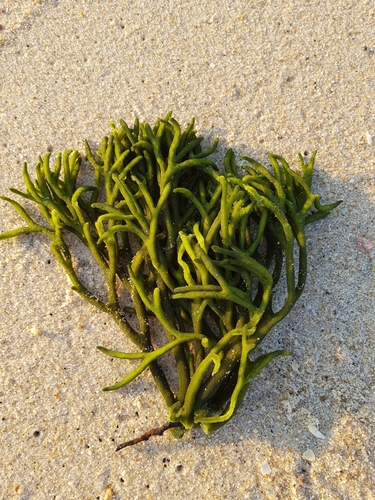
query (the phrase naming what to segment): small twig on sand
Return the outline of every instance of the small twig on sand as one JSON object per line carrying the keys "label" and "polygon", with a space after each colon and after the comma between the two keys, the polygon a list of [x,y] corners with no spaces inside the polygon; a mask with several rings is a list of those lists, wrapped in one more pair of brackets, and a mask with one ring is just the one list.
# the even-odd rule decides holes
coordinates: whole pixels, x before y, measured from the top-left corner
{"label": "small twig on sand", "polygon": [[146,432],[138,437],[118,445],[115,451],[119,451],[127,447],[132,446],[141,442],[149,440],[153,436],[160,436],[164,434],[164,432],[171,428],[178,427],[182,427],[181,422],[170,422],[160,427],[152,429]]}

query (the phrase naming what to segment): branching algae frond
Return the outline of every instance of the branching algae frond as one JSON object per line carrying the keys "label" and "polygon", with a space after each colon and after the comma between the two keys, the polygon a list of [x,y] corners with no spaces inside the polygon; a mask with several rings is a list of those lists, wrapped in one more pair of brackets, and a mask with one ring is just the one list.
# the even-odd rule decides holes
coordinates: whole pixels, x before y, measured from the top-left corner
{"label": "branching algae frond", "polygon": [[[92,305],[107,313],[140,351],[133,353],[125,353],[97,347],[104,353],[115,358],[140,361],[121,381],[103,389],[109,391],[127,385],[148,367],[169,409],[169,422],[159,433],[169,428],[178,438],[190,427],[202,427],[207,434],[223,425],[234,415],[254,377],[275,357],[290,355],[286,350],[279,350],[256,357],[250,355],[274,325],[288,314],[303,291],[307,273],[305,225],[329,214],[340,202],[323,206],[318,196],[310,191],[316,151],[307,165],[300,156],[302,175],[292,170],[284,158],[269,154],[270,170],[251,158],[244,157],[243,173],[239,173],[233,151],[228,149],[224,159],[224,168],[220,170],[209,157],[217,145],[217,141],[207,150],[201,148],[202,137],[196,137],[193,119],[184,132],[169,113],[165,119],[159,119],[153,128],[136,120],[132,129],[122,120],[118,129],[113,123],[111,135],[104,138],[99,149],[94,153],[86,141],[86,156],[93,169],[92,185],[79,185],[81,158],[79,151],[68,151],[58,155],[54,167],[50,166],[50,154],[40,157],[36,169],[36,180],[32,182],[25,162],[23,174],[27,192],[11,191],[37,204],[45,220],[45,225],[37,224],[19,203],[6,197],[26,223],[24,227],[1,234],[0,239],[36,232],[49,237],[53,254],[69,275],[74,290]],[[83,285],[75,270],[67,232],[73,233],[89,249],[104,275],[108,288],[107,301],[102,301]],[[170,351],[174,354],[178,388],[175,392],[159,362],[160,357]],[[165,332],[165,343],[157,344],[148,319],[156,317]],[[119,301],[121,287],[127,291],[132,303],[123,308]],[[276,284],[284,302],[275,307],[274,296]],[[129,314],[138,318],[137,329],[129,321]]]}

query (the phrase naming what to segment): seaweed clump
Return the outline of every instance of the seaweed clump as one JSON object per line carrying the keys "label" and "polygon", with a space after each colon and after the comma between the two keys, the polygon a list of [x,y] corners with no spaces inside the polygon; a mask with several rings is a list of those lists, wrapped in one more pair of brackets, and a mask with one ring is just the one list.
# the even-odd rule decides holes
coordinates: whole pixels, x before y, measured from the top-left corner
{"label": "seaweed clump", "polygon": [[[123,379],[103,389],[108,392],[128,384],[148,368],[168,407],[169,421],[166,425],[122,445],[118,449],[169,429],[178,438],[189,428],[198,427],[209,433],[222,426],[235,414],[252,380],[274,357],[290,355],[287,350],[277,350],[254,357],[253,352],[269,331],[289,313],[303,291],[307,274],[306,225],[328,215],[340,202],[322,206],[318,195],[310,191],[316,151],[306,165],[300,154],[302,174],[295,172],[281,156],[269,154],[270,170],[250,157],[243,157],[244,163],[239,170],[233,150],[227,150],[221,171],[210,157],[217,145],[217,139],[210,148],[203,150],[192,120],[184,131],[170,113],[163,119],[158,119],[154,126],[136,120],[132,129],[122,119],[118,128],[113,124],[110,136],[103,139],[100,148],[94,153],[86,141],[86,159],[92,170],[92,185],[80,185],[79,176],[82,157],[77,150],[58,154],[54,167],[50,163],[50,154],[40,157],[36,169],[36,180],[32,181],[25,162],[23,173],[26,192],[10,189],[14,193],[36,203],[46,224],[38,224],[18,202],[6,197],[26,223],[23,227],[1,234],[0,240],[30,233],[40,233],[49,238],[54,256],[66,271],[76,292],[91,304],[109,315],[137,348],[138,352],[128,353],[97,347],[105,354],[116,358],[140,361]],[[101,300],[78,279],[67,233],[73,233],[89,250],[103,273],[107,287],[107,300]],[[168,352],[172,352],[178,386],[174,391],[159,359]],[[165,333],[164,340],[156,340],[151,317],[156,318]],[[131,300],[126,306],[120,303],[121,288]],[[135,314],[138,320],[137,327],[128,319]]]}

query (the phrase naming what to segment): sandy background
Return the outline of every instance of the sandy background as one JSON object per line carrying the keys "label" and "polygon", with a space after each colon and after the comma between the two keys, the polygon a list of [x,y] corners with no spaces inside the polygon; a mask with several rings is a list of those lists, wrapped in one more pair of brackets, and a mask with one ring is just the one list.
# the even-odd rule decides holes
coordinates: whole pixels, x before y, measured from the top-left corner
{"label": "sandy background", "polygon": [[[255,381],[235,419],[211,437],[194,430],[180,442],[166,435],[115,454],[115,445],[166,421],[166,410],[148,374],[116,393],[103,393],[100,388],[118,379],[127,369],[125,362],[109,360],[94,348],[98,343],[127,351],[131,347],[112,322],[72,293],[66,276],[54,261],[47,242],[39,237],[24,237],[0,243],[0,499],[8,499],[248,499],[370,500],[375,497],[374,403],[375,329],[374,308],[375,180],[375,8],[372,0],[223,1],[41,0],[0,0],[0,194],[8,194],[8,187],[22,187],[21,166],[25,159],[33,167],[39,153],[82,147],[84,138],[99,142],[109,129],[109,122],[124,119],[131,123],[135,115],[150,122],[172,109],[176,118],[185,124],[196,115],[198,131],[210,141],[217,135],[222,140],[217,159],[225,146],[263,161],[268,150],[283,155],[296,167],[297,153],[319,150],[314,185],[324,202],[345,199],[330,217],[309,227],[310,274],[304,294],[288,318],[269,334],[264,349],[284,347],[293,351],[293,357],[276,359]],[[1,201],[1,232],[20,225],[11,207]],[[317,426],[326,439],[318,439],[308,429],[309,424]],[[316,454],[313,462],[302,457],[309,448]],[[268,475],[261,474],[266,460],[271,470]],[[82,258],[82,264],[90,274],[90,262]]]}

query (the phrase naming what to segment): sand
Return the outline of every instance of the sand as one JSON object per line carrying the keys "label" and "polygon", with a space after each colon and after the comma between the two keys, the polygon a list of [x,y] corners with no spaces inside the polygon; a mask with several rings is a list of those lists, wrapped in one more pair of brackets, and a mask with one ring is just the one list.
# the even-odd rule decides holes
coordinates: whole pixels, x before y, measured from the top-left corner
{"label": "sand", "polygon": [[[75,296],[63,271],[54,260],[46,240],[34,235],[0,242],[0,499],[8,499],[249,499],[369,500],[375,497],[374,448],[375,430],[374,411],[375,321],[374,317],[375,173],[375,11],[373,2],[364,0],[227,1],[75,0],[1,0],[0,9],[0,194],[7,195],[9,187],[22,188],[22,162],[29,162],[31,172],[39,154],[83,147],[84,138],[98,144],[112,121],[140,119],[151,122],[171,109],[179,122],[186,124],[195,115],[198,129],[210,142],[216,135],[221,139],[217,162],[227,146],[265,162],[268,151],[283,155],[298,169],[297,155],[318,150],[314,188],[324,201],[345,200],[329,218],[308,227],[309,273],[305,292],[289,316],[268,335],[263,349],[287,348],[294,356],[275,360],[257,377],[235,418],[218,432],[208,436],[196,429],[177,442],[169,433],[115,454],[116,445],[166,421],[167,412],[149,373],[118,392],[103,393],[100,388],[119,379],[129,367],[125,361],[112,361],[95,349],[98,344],[128,351],[131,347],[112,321]],[[17,227],[21,221],[10,206],[1,201],[1,232]],[[81,264],[93,281],[95,276],[85,255]]]}

